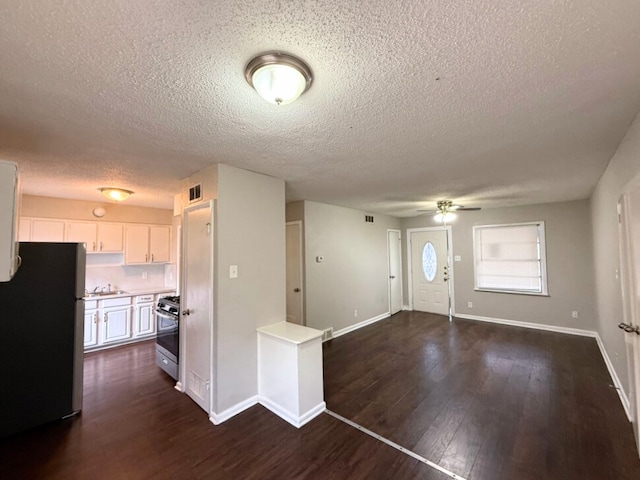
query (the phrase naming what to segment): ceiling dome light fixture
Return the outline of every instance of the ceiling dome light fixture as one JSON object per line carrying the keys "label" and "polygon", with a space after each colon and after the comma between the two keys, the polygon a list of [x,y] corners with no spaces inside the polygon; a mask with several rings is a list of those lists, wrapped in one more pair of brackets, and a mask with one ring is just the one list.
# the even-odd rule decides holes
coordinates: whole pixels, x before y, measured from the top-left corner
{"label": "ceiling dome light fixture", "polygon": [[100,192],[108,199],[113,200],[119,202],[126,200],[130,195],[135,192],[129,190],[113,187],[102,187],[104,188],[99,188]]}
{"label": "ceiling dome light fixture", "polygon": [[245,71],[246,80],[256,90],[260,96],[269,102],[279,105],[284,105],[294,101],[309,88],[312,82],[312,73],[310,69],[302,60],[288,54],[272,52],[260,55],[249,62]]}

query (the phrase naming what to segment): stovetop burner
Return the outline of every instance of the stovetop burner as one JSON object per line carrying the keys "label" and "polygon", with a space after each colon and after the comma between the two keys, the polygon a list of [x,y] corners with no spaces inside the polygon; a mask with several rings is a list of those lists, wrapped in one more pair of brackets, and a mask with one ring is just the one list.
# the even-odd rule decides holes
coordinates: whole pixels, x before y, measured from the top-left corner
{"label": "stovetop burner", "polygon": [[180,296],[166,296],[168,297],[163,297],[159,299],[159,303],[161,302],[169,304],[173,304],[178,305],[180,304]]}

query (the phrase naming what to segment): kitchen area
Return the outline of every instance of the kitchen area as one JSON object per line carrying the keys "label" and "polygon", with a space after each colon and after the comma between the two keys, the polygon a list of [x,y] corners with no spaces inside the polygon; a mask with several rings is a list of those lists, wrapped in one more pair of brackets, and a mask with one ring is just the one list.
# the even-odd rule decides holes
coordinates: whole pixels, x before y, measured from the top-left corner
{"label": "kitchen area", "polygon": [[85,278],[84,350],[92,351],[153,338],[157,331],[156,306],[162,297],[176,295],[178,282],[177,253],[179,218],[170,210],[77,200],[22,195],[17,238],[21,242],[84,242],[87,248]]}

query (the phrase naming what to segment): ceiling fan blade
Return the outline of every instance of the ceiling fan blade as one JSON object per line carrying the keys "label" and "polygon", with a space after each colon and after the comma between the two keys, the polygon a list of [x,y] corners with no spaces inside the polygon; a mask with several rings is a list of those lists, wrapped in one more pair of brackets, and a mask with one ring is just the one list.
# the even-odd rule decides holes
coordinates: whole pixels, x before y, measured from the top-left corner
{"label": "ceiling fan blade", "polygon": [[439,212],[438,210],[432,209],[427,210],[425,209],[418,209],[417,212],[424,213],[432,213],[434,214]]}
{"label": "ceiling fan blade", "polygon": [[481,207],[463,207],[461,206],[457,208],[456,211],[476,211],[481,210]]}

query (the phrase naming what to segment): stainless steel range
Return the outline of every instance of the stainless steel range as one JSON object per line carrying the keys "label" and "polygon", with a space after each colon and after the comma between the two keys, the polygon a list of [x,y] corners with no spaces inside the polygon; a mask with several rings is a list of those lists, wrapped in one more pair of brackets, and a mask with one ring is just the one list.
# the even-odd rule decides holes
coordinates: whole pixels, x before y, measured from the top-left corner
{"label": "stainless steel range", "polygon": [[167,296],[159,299],[156,309],[157,334],[156,351],[156,362],[166,373],[178,381],[179,345],[180,296]]}

